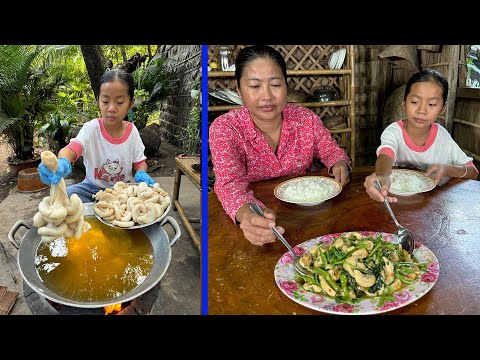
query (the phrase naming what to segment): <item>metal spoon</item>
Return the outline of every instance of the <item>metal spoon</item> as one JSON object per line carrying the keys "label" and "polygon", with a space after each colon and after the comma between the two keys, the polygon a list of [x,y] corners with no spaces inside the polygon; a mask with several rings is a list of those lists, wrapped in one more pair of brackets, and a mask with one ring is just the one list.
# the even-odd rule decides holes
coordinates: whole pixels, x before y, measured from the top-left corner
{"label": "metal spoon", "polygon": [[[399,224],[394,214],[386,197],[384,197],[384,204],[387,209],[388,210],[398,229],[397,236],[398,240],[398,244],[402,245],[402,249],[406,250],[411,255],[415,249],[415,244],[414,240],[413,235],[410,230],[407,229]],[[377,179],[375,179],[374,184],[376,188],[380,193],[381,190],[381,186]]]}
{"label": "metal spoon", "polygon": [[[294,251],[292,248],[283,236],[273,227],[271,229],[277,237],[287,248],[291,253],[293,256],[293,264],[296,271],[302,275],[307,276],[310,271],[302,266],[299,262],[300,258]],[[255,203],[251,203],[250,208],[257,214],[263,217],[264,217],[264,213],[262,209]]]}

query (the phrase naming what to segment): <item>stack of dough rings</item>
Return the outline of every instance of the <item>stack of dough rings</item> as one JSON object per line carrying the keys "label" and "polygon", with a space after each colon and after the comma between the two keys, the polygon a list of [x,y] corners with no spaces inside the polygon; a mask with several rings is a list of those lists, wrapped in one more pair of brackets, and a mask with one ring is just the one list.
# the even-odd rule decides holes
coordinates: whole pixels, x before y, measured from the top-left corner
{"label": "stack of dough rings", "polygon": [[94,208],[95,213],[105,221],[110,223],[115,226],[122,228],[128,228],[133,226],[153,223],[163,215],[171,201],[168,193],[164,190],[156,182],[151,188],[145,181],[138,184],[130,184],[120,181],[111,188],[99,191],[92,196],[96,201]]}
{"label": "stack of dough rings", "polygon": [[[61,237],[74,237],[78,240],[82,234],[92,228],[89,223],[84,221],[83,210],[83,203],[76,193],[69,198],[66,192],[66,186],[63,178],[56,184],[52,184],[50,190],[50,195],[43,198],[38,207],[39,211],[34,215],[33,222],[34,226],[38,228],[38,233],[41,237],[42,242],[50,242]],[[50,170],[55,173],[58,167],[58,160],[55,154],[49,151],[43,151],[41,154],[42,163]]]}

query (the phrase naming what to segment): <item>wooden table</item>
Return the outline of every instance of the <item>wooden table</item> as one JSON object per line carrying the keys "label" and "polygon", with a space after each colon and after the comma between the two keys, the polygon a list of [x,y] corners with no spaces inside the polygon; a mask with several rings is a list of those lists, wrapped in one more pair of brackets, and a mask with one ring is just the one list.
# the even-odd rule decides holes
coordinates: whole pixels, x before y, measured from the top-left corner
{"label": "wooden table", "polygon": [[200,237],[192,227],[191,222],[200,222],[200,218],[188,218],[179,200],[179,195],[182,175],[187,176],[192,183],[201,191],[201,182],[200,171],[193,170],[192,165],[200,164],[200,157],[188,157],[184,156],[182,157],[175,157],[176,167],[173,195],[173,209],[178,211],[183,223],[199,251],[201,251]]}
{"label": "wooden table", "polygon": [[[399,223],[412,230],[416,239],[428,247],[436,256],[441,266],[438,281],[428,293],[411,304],[384,314],[480,314],[480,201],[480,182],[475,180],[452,179],[448,183],[429,192],[406,197],[398,197],[399,201],[391,205]],[[245,239],[242,232],[225,213],[215,193],[211,192],[208,198],[208,242],[208,314],[324,314],[298,304],[285,296],[275,283],[274,274],[275,264],[287,250],[280,241],[262,246],[255,246]],[[363,183],[366,176],[374,171],[373,167],[354,168],[350,182],[338,196],[314,207],[304,207],[279,201],[273,194],[273,188],[288,177],[254,183],[250,185],[256,197],[277,213],[277,223],[286,229],[284,236],[293,246],[322,235],[356,230],[377,231],[396,233],[396,226],[382,203],[372,200],[366,192]],[[323,168],[317,175],[327,175]]]}

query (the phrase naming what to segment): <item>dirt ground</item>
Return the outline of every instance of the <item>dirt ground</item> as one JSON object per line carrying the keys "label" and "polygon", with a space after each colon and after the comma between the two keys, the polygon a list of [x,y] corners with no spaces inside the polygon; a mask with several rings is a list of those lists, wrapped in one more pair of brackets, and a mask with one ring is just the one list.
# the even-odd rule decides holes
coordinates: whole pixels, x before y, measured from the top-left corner
{"label": "dirt ground", "polygon": [[[175,156],[176,156],[182,153],[181,149],[171,144],[166,141],[162,141],[160,149],[155,156],[152,156],[147,159],[147,163],[149,167],[148,172],[151,177],[174,176],[175,166]],[[3,138],[0,138],[0,202],[4,200],[8,195],[11,189],[15,187],[17,182],[17,177],[9,172],[9,168],[6,162],[6,158],[11,155],[11,151],[8,145]],[[74,164],[72,174],[68,177],[74,179],[79,182],[84,178],[85,174],[82,168],[76,164]]]}

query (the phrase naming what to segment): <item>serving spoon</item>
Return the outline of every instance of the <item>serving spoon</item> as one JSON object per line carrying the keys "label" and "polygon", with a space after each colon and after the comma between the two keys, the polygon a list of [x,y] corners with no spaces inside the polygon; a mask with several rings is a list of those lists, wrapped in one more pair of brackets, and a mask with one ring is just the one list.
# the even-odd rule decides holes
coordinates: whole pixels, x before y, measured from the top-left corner
{"label": "serving spoon", "polygon": [[[285,246],[290,251],[293,256],[293,264],[296,271],[302,275],[307,276],[310,271],[302,266],[299,262],[300,258],[294,251],[287,241],[286,240],[275,228],[276,227],[272,227],[271,229],[277,237]],[[260,208],[258,204],[254,203],[250,203],[250,207],[256,214],[261,216],[264,217],[264,213],[262,209]]]}
{"label": "serving spoon", "polygon": [[[402,245],[402,249],[406,250],[411,255],[415,249],[415,244],[414,240],[413,235],[410,230],[400,225],[397,220],[394,214],[386,197],[384,197],[384,204],[390,214],[396,225],[398,229],[397,236],[398,240],[398,244]],[[378,180],[374,179],[374,184],[376,188],[380,193],[381,190],[381,186]]]}

